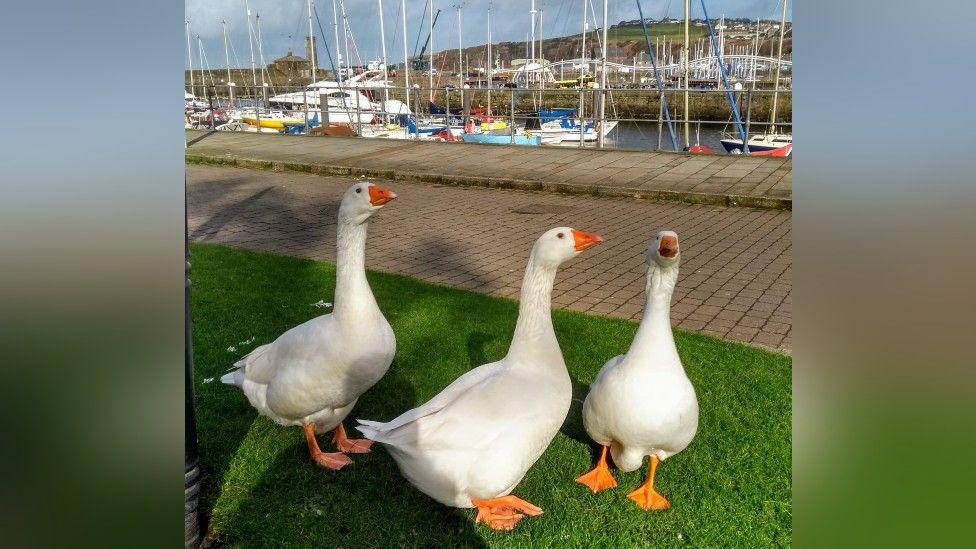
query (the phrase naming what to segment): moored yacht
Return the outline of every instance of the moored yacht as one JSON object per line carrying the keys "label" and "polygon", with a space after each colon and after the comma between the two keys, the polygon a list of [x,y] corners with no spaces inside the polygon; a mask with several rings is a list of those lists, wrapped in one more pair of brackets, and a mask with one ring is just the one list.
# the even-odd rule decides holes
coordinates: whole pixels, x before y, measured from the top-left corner
{"label": "moored yacht", "polygon": [[[278,94],[269,99],[270,107],[293,111],[304,111],[307,103],[309,115],[318,114],[320,120],[328,120],[330,124],[372,124],[378,116],[385,112],[393,115],[410,113],[405,104],[398,100],[383,101],[379,95],[383,89],[391,87],[391,82],[382,79],[382,71],[375,71],[364,72],[341,82],[323,80],[308,85],[303,91]],[[327,107],[328,117],[322,116],[323,98]]]}
{"label": "moored yacht", "polygon": [[[760,134],[754,135],[748,140],[748,144],[750,152],[759,152],[776,150],[792,144],[792,134],[771,133],[769,134]],[[728,135],[719,140],[727,152],[732,153],[736,152],[743,153],[744,149],[741,138],[733,137]]]}

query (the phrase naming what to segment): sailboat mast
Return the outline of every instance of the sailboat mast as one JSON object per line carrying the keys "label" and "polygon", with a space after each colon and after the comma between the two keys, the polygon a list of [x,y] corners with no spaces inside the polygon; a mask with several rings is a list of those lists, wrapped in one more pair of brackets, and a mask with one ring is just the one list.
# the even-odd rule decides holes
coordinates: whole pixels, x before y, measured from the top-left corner
{"label": "sailboat mast", "polygon": [[754,91],[756,88],[756,78],[758,58],[760,54],[759,49],[760,18],[757,18],[753,52],[753,58],[751,66],[751,77],[752,83],[751,87]]}
{"label": "sailboat mast", "polygon": [[[348,70],[352,67],[349,55],[349,36],[348,38],[349,26],[348,17],[345,8],[344,0],[340,0],[339,6],[343,24],[343,38],[347,69]],[[357,107],[359,99],[357,94]]]}
{"label": "sailboat mast", "polygon": [[[586,17],[587,13],[587,0],[582,0],[583,9],[582,32],[581,61],[581,76],[585,75],[587,67],[586,54],[586,34],[588,25]],[[580,84],[582,86],[583,84],[583,80],[581,77]],[[582,112],[580,114],[582,117]]]}
{"label": "sailboat mast", "polygon": [[684,17],[684,45],[682,54],[684,66],[684,127],[685,147],[690,147],[690,128],[689,105],[690,64],[689,55],[689,37],[690,15],[690,0],[685,0]]}
{"label": "sailboat mast", "polygon": [[464,83],[464,75],[462,53],[462,32],[461,9],[461,4],[456,5],[458,26],[458,68],[459,80],[458,89],[462,88]]}
{"label": "sailboat mast", "polygon": [[[385,33],[384,22],[383,5],[382,0],[378,0],[379,16],[379,27],[381,38],[382,69],[384,84],[383,83],[384,104],[389,99],[388,94],[389,94],[388,87],[387,54],[385,40]],[[382,109],[385,113],[386,106]]]}
{"label": "sailboat mast", "polygon": [[531,0],[530,19],[531,19],[530,36],[531,43],[530,52],[530,59],[533,63],[535,60],[535,37],[536,19],[536,15],[537,11],[535,5],[535,0]]}
{"label": "sailboat mast", "polygon": [[603,7],[602,52],[601,68],[600,91],[601,95],[599,99],[599,125],[597,138],[599,148],[603,148],[605,144],[604,125],[607,80],[606,74],[608,47],[608,0],[603,0]]}
{"label": "sailboat mast", "polygon": [[202,44],[202,40],[199,34],[197,34],[198,51],[198,55],[199,65],[201,73],[200,77],[201,83],[201,88],[203,92],[202,96],[206,98],[207,94],[206,87],[206,77],[204,71],[204,66]]}
{"label": "sailboat mast", "polygon": [[336,55],[338,58],[338,66],[336,69],[338,73],[334,77],[337,82],[341,82],[343,80],[342,67],[342,59],[338,29],[338,19],[337,0],[333,0],[333,26],[336,48]]}
{"label": "sailboat mast", "polygon": [[586,55],[586,41],[587,21],[586,17],[587,13],[587,4],[588,0],[582,0],[583,9],[582,14],[583,19],[582,24],[581,70],[579,82],[580,93],[579,102],[579,146],[584,147],[584,134],[585,130],[584,115],[584,95],[582,90],[585,85],[585,78],[587,66]]}
{"label": "sailboat mast", "polygon": [[316,73],[317,61],[315,57],[316,53],[315,42],[315,37],[313,29],[312,16],[312,0],[307,0],[308,15],[309,37],[309,55],[311,80],[313,84],[317,80]]}
{"label": "sailboat mast", "polygon": [[258,38],[259,59],[261,64],[262,80],[262,96],[266,104],[267,100],[268,75],[266,71],[266,67],[265,60],[263,56],[263,41],[261,31],[260,18],[259,13],[255,15]]}
{"label": "sailboat mast", "polygon": [[717,66],[719,65],[721,59],[724,59],[725,49],[724,44],[724,40],[725,18],[723,14],[720,20],[718,31],[719,29],[718,44],[718,50],[715,54],[716,69],[716,87],[721,86],[722,82],[721,71],[722,73],[722,68]]}
{"label": "sailboat mast", "polygon": [[433,21],[433,0],[429,0],[429,43],[430,48],[428,53],[429,59],[428,79],[429,81],[429,101],[433,103],[433,90],[434,50]]}
{"label": "sailboat mast", "polygon": [[537,57],[540,61],[539,62],[540,67],[538,77],[538,82],[540,90],[540,103],[542,96],[542,89],[544,89],[545,79],[545,57],[542,50],[543,36],[544,36],[543,29],[543,13],[544,9],[540,9],[538,15],[539,36],[538,39],[539,41],[537,53]]}
{"label": "sailboat mast", "polygon": [[230,106],[234,107],[234,97],[233,92],[234,84],[232,81],[230,65],[229,60],[228,39],[226,22],[222,20],[221,22],[223,31],[223,37],[225,53],[225,63],[227,74],[227,83],[229,95]]}
{"label": "sailboat mast", "polygon": [[190,78],[190,91],[191,95],[195,95],[195,84],[194,80],[192,50],[191,46],[190,35],[189,20],[185,20],[186,37],[187,41],[188,62]]}
{"label": "sailboat mast", "polygon": [[487,50],[488,72],[488,90],[487,94],[488,100],[488,116],[490,117],[492,113],[491,104],[491,89],[493,86],[493,73],[494,61],[492,57],[491,48],[492,43],[491,36],[491,3],[489,2],[487,10]]}
{"label": "sailboat mast", "polygon": [[787,0],[783,0],[783,4],[781,16],[779,41],[778,46],[777,61],[774,84],[774,90],[771,113],[771,122],[770,134],[776,134],[776,124],[777,105],[782,59],[782,53],[785,30],[785,21],[787,6]]}
{"label": "sailboat mast", "polygon": [[410,113],[410,83],[409,76],[410,72],[408,47],[407,38],[406,11],[405,0],[401,0],[402,30],[403,40],[404,62],[405,84],[405,101],[408,113]]}
{"label": "sailboat mast", "polygon": [[244,0],[244,4],[246,13],[248,32],[250,56],[251,64],[253,92],[255,100],[257,95],[257,90],[256,67],[254,55],[252,32],[250,18],[251,12],[248,6],[247,0]]}

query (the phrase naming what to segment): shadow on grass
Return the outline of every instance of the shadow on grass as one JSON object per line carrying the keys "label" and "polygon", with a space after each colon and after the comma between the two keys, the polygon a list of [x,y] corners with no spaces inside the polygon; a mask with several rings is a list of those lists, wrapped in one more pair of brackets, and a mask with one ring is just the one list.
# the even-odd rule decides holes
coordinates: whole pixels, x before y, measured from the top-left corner
{"label": "shadow on grass", "polygon": [[485,346],[496,338],[486,333],[479,331],[471,333],[468,337],[466,345],[471,369],[485,364],[489,362],[486,355]]}
{"label": "shadow on grass", "polygon": [[323,546],[378,547],[456,546],[485,547],[471,520],[458,510],[442,506],[418,492],[399,476],[399,471],[382,449],[374,450],[372,454],[352,456],[355,463],[339,471],[327,470],[310,463],[302,440],[297,442],[268,465],[263,475],[222,530],[228,535],[217,540],[219,544],[261,547],[290,546],[319,547]]}

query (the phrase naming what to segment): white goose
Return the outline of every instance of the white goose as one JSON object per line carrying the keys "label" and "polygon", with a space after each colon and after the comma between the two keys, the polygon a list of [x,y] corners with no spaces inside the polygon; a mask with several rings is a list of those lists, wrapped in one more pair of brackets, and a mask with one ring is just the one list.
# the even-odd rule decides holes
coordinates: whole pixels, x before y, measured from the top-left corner
{"label": "white goose", "polygon": [[[394,357],[396,344],[393,331],[377,305],[365,276],[365,247],[368,220],[385,204],[396,197],[395,193],[366,182],[353,184],[345,193],[339,208],[337,224],[337,277],[333,313],[314,318],[287,331],[271,343],[258,347],[235,364],[235,368],[220,378],[222,382],[240,387],[256,410],[282,425],[303,427],[312,460],[326,468],[338,469],[353,462],[344,453],[368,453],[372,441],[347,438],[342,423],[361,395],[378,381],[387,371]],[[334,430],[333,440],[340,452],[325,453],[319,447],[314,434]]]}
{"label": "white goose", "polygon": [[542,510],[510,493],[544,451],[558,431],[568,412],[571,400],[571,383],[553,328],[550,309],[552,288],[559,265],[602,240],[599,236],[565,227],[548,230],[535,243],[524,275],[517,323],[508,354],[502,360],[474,368],[457,379],[429,401],[387,423],[361,420],[357,428],[368,438],[385,444],[405,477],[421,491],[445,505],[463,508],[478,507],[477,521],[483,521],[493,528],[511,530],[524,515],[539,515]]}
{"label": "white goose", "polygon": [[652,487],[657,464],[686,448],[695,436],[698,424],[698,404],[694,389],[681,364],[674,341],[670,323],[670,302],[677,278],[680,259],[677,235],[671,231],[662,231],[655,236],[647,253],[646,305],[640,326],[628,352],[607,362],[596,377],[584,402],[583,419],[585,428],[592,439],[603,446],[600,459],[594,469],[576,480],[596,492],[617,486],[607,464],[606,458],[608,446],[615,463],[623,472],[639,469],[645,456],[650,456],[649,474],[644,484],[627,495],[643,509],[667,510],[670,503]]}

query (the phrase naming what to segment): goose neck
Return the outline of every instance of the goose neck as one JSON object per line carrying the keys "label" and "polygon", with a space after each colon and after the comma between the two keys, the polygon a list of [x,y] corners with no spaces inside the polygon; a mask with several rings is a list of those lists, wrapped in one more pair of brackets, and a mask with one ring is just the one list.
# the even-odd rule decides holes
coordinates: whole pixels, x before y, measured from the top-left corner
{"label": "goose neck", "polygon": [[378,309],[367,281],[365,271],[365,248],[367,229],[367,223],[355,223],[340,219],[337,229],[337,270],[334,313],[339,320],[354,318],[366,311]]}
{"label": "goose neck", "polygon": [[655,357],[654,364],[660,364],[672,362],[664,359],[673,358],[675,363],[680,364],[674,342],[670,319],[670,305],[678,274],[677,267],[662,267],[653,262],[648,268],[645,290],[646,302],[640,326],[630,349],[628,355],[646,358],[651,356]]}
{"label": "goose neck", "polygon": [[560,355],[553,328],[551,314],[551,294],[557,270],[557,266],[541,264],[532,257],[526,269],[520,295],[519,314],[510,350],[509,355],[537,355],[548,353],[554,350]]}

